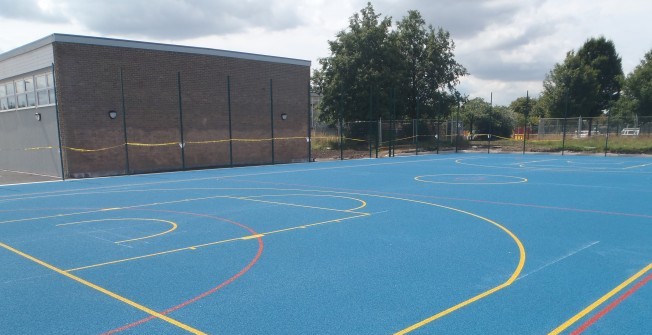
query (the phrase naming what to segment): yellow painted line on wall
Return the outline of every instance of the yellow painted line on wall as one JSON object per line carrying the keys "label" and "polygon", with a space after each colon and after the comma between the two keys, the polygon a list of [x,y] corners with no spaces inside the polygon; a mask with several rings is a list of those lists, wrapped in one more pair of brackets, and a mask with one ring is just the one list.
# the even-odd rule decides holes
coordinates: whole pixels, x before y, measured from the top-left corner
{"label": "yellow painted line on wall", "polygon": [[119,295],[106,289],[81,278],[69,273],[54,266],[3,243],[0,242],[0,247],[1,247],[27,259],[51,270],[57,273],[104,294],[112,298],[117,300],[157,318],[193,334],[207,334],[201,331],[162,314],[155,311],[149,308]]}
{"label": "yellow painted line on wall", "polygon": [[641,270],[623,282],[578,313],[566,321],[549,333],[549,335],[555,335],[559,334],[565,330],[573,324],[585,316],[596,308],[608,300],[623,289],[652,269],[652,262],[645,267]]}

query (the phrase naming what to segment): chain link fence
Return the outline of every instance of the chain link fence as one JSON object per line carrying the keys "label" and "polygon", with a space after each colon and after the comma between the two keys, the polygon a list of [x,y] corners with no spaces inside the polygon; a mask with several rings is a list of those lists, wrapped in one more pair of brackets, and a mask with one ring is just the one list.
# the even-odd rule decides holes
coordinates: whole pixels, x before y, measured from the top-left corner
{"label": "chain link fence", "polygon": [[652,154],[652,117],[609,117],[605,115],[599,117],[589,118],[542,118],[526,125],[515,126],[510,137],[500,136],[494,133],[479,133],[472,131],[469,125],[455,119],[437,120],[433,119],[387,120],[347,122],[330,126],[318,123],[313,130],[312,149],[314,160],[331,159],[379,158],[400,155],[417,155],[422,154],[466,151],[492,153],[505,152],[534,152],[603,154]]}

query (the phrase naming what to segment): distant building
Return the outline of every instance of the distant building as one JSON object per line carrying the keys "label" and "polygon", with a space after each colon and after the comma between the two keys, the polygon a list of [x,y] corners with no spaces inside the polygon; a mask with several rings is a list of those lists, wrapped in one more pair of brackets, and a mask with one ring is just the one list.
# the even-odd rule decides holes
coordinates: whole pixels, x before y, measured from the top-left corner
{"label": "distant building", "polygon": [[297,162],[308,161],[310,150],[308,141],[310,109],[309,93],[310,61],[211,49],[92,37],[55,34],[0,55],[0,169],[19,171],[55,176],[76,177],[99,176],[216,167]]}

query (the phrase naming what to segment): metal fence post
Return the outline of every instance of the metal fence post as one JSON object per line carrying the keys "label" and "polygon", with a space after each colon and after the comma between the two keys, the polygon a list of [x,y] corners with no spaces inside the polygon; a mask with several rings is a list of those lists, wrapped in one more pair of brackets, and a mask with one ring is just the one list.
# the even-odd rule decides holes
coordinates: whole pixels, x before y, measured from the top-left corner
{"label": "metal fence post", "polygon": [[129,155],[128,146],[129,148],[128,139],[126,121],[126,104],[125,102],[124,87],[123,70],[124,69],[120,68],[120,75],[121,97],[121,104],[122,112],[123,126],[125,153],[126,171],[125,169],[126,174],[130,174]]}
{"label": "metal fence post", "polygon": [[179,112],[180,134],[181,159],[182,161],[182,168],[184,171],[186,167],[185,164],[185,151],[184,134],[183,117],[182,100],[182,96],[181,79],[180,72],[177,73],[178,94]]}
{"label": "metal fence post", "polygon": [[62,180],[66,180],[66,175],[64,166],[63,151],[64,146],[63,146],[61,134],[61,124],[60,117],[59,104],[57,94],[56,74],[55,69],[55,65],[53,62],[51,66],[53,77],[53,85],[55,93],[55,110],[57,125],[57,137],[59,144],[59,152],[61,171]]}
{"label": "metal fence post", "polygon": [[231,85],[230,76],[227,76],[227,95],[228,113],[229,135],[229,150],[230,166],[233,167],[233,147],[232,124],[232,115],[231,92]]}
{"label": "metal fence post", "polygon": [[270,107],[271,129],[271,148],[272,160],[272,164],[275,164],[275,154],[274,121],[274,117],[273,90],[273,79],[270,79],[269,83],[270,99]]}

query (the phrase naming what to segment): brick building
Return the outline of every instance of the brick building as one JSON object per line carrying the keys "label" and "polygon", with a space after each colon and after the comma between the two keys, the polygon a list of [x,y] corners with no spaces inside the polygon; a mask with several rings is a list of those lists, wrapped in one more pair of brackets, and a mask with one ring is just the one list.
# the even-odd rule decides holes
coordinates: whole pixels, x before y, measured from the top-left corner
{"label": "brick building", "polygon": [[310,125],[309,61],[202,48],[80,36],[55,34],[0,55],[0,169],[19,171],[55,176],[74,177],[100,176],[217,167],[299,162],[310,161],[309,129]]}

